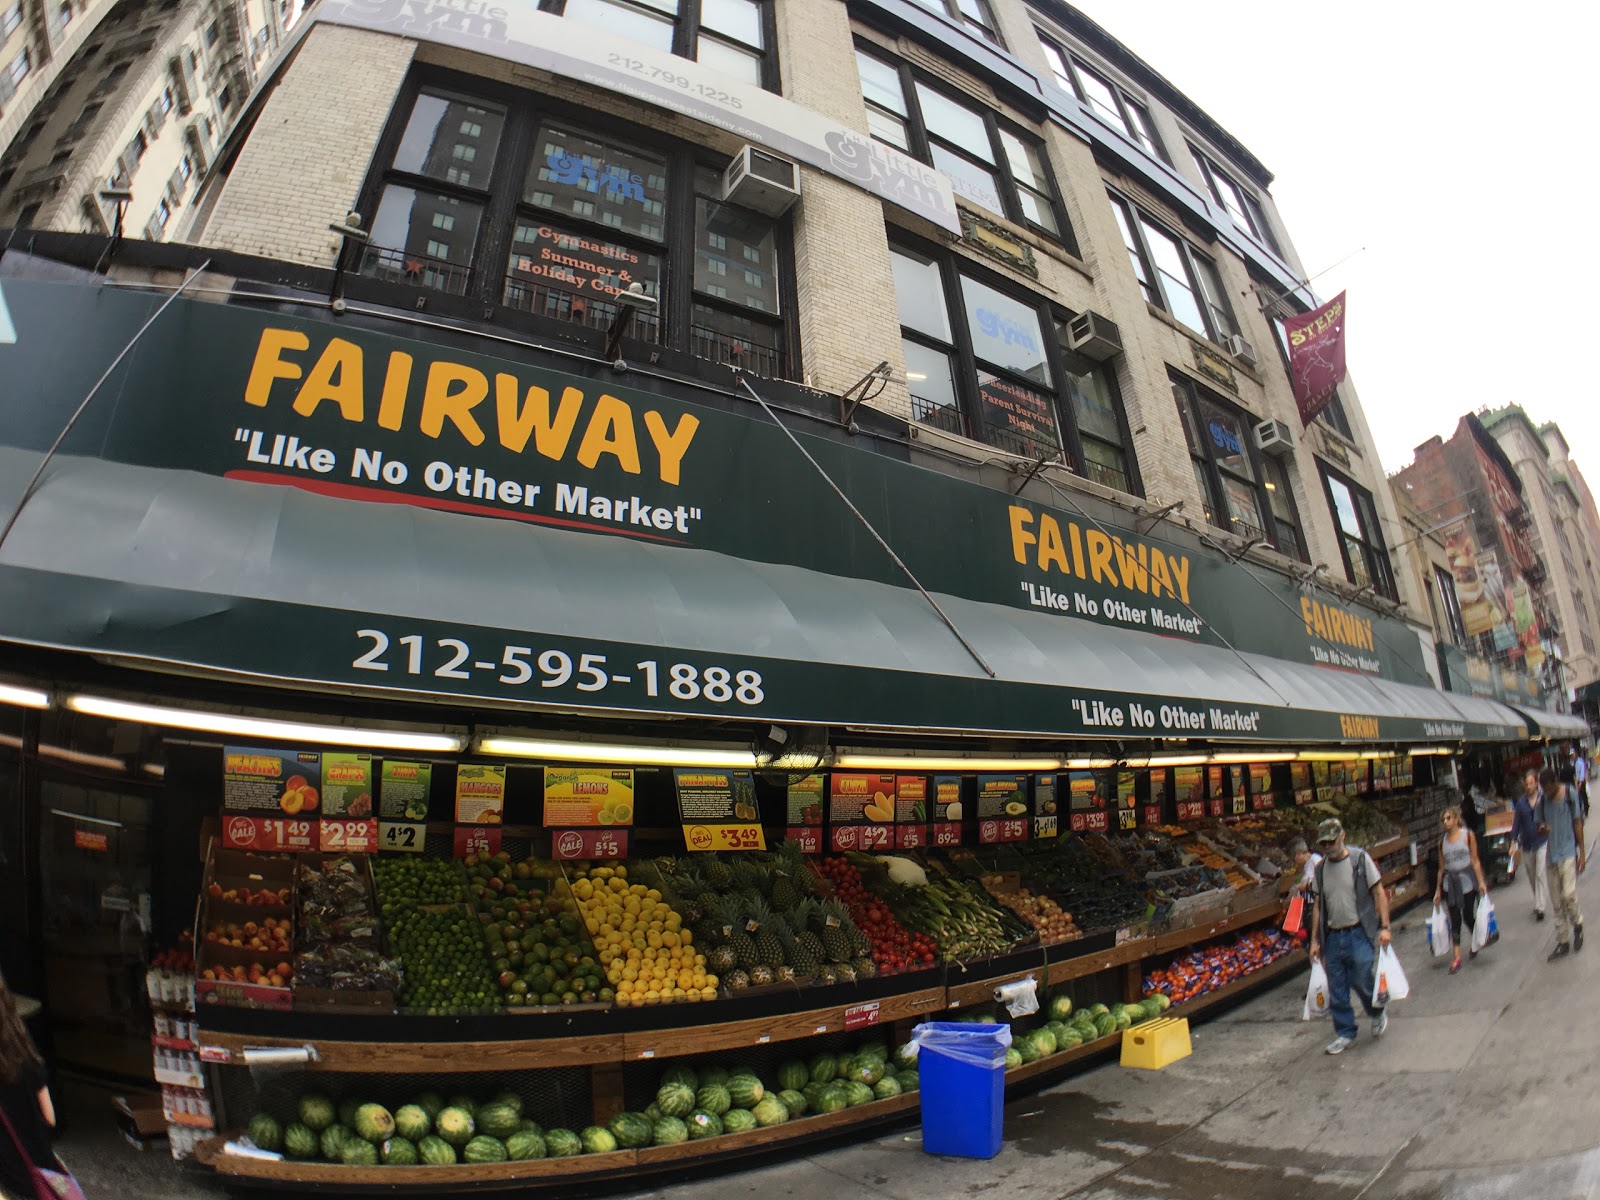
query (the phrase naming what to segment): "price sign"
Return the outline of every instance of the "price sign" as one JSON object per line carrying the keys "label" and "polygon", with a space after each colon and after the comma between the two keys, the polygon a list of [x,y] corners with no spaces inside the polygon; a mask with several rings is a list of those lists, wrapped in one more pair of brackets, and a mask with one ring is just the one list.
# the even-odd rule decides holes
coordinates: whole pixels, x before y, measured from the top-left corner
{"label": "price sign", "polygon": [[1180,800],[1177,805],[1177,816],[1179,821],[1196,820],[1202,819],[1205,815],[1205,802],[1201,800]]}
{"label": "price sign", "polygon": [[74,848],[79,849],[100,852],[107,852],[109,847],[109,838],[106,833],[76,828],[74,832]]}
{"label": "price sign", "polygon": [[981,844],[992,844],[1026,840],[1028,835],[1028,823],[1027,819],[1011,818],[981,820],[979,824],[979,840]]}
{"label": "price sign", "polygon": [[1047,839],[1057,837],[1059,832],[1059,817],[1055,815],[1039,816],[1034,818],[1034,824],[1033,835],[1035,839]]}
{"label": "price sign", "polygon": [[1035,775],[1034,788],[1034,819],[1033,838],[1038,839],[1056,838],[1059,833],[1059,816],[1057,810],[1056,788],[1057,778],[1054,774]]}
{"label": "price sign", "polygon": [[457,826],[454,831],[454,857],[463,858],[470,854],[483,855],[492,855],[500,852],[501,842],[501,828],[497,826]]}
{"label": "price sign", "polygon": [[225,845],[232,848],[272,852],[307,852],[317,848],[317,825],[313,821],[240,816],[225,816],[223,824]]}
{"label": "price sign", "polygon": [[961,824],[953,822],[937,822],[932,827],[931,836],[933,845],[937,847],[946,847],[957,846],[961,844]]}
{"label": "price sign", "polygon": [[832,829],[831,845],[835,851],[846,851],[857,850],[866,851],[891,849],[894,845],[894,831],[891,825],[839,825]]}
{"label": "price sign", "polygon": [[1275,806],[1275,797],[1271,794],[1256,794],[1252,796],[1252,807],[1254,811],[1263,811],[1272,810]]}
{"label": "price sign", "polygon": [[928,780],[926,776],[898,776],[896,780],[895,817],[895,847],[901,849],[916,849],[926,844],[928,833]]}
{"label": "price sign", "polygon": [[1136,811],[1131,808],[1119,808],[1118,813],[1118,826],[1120,830],[1133,830],[1136,825]]}
{"label": "price sign", "polygon": [[873,1001],[848,1007],[843,1010],[843,1023],[846,1031],[878,1025],[880,1020],[880,1002]]}
{"label": "price sign", "polygon": [[1143,810],[1143,820],[1145,825],[1150,826],[1154,826],[1161,823],[1161,808],[1159,804],[1146,804]]}
{"label": "price sign", "polygon": [[760,825],[734,823],[730,824],[696,824],[684,826],[685,844],[690,851],[731,851],[766,850],[764,831]]}
{"label": "price sign", "polygon": [[1109,813],[1104,810],[1097,810],[1085,814],[1086,824],[1086,830],[1090,832],[1106,832],[1109,827]]}
{"label": "price sign", "polygon": [[1244,794],[1240,793],[1231,797],[1231,811],[1233,815],[1244,815],[1247,811],[1247,803],[1248,799]]}
{"label": "price sign", "polygon": [[384,852],[423,853],[426,833],[425,824],[383,821],[378,824],[378,849]]}
{"label": "price sign", "polygon": [[1207,815],[1213,818],[1220,818],[1224,816],[1226,801],[1221,797],[1212,797],[1207,800],[1206,805],[1206,809]]}
{"label": "price sign", "polygon": [[896,825],[896,845],[899,850],[910,850],[919,848],[925,844],[927,825],[915,824],[917,825]]}
{"label": "price sign", "polygon": [[798,845],[803,854],[819,854],[822,849],[821,828],[816,826],[791,826],[786,831],[785,838],[786,842]]}
{"label": "price sign", "polygon": [[552,830],[552,856],[561,860],[586,860],[622,858],[627,856],[629,844],[629,830],[617,828]]}
{"label": "price sign", "polygon": [[336,853],[371,853],[377,848],[378,822],[374,819],[347,819],[325,819],[320,822],[320,848],[323,852]]}

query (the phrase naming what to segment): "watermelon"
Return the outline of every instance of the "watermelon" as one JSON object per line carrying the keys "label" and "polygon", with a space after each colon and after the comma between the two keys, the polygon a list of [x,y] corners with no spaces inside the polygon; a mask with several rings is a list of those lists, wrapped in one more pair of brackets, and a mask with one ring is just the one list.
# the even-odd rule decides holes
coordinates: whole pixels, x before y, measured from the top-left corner
{"label": "watermelon", "polygon": [[1073,1005],[1070,996],[1062,991],[1056,991],[1050,998],[1048,1009],[1048,1015],[1051,1019],[1064,1022],[1069,1019],[1073,1011]]}
{"label": "watermelon", "polygon": [[549,1157],[565,1157],[576,1156],[584,1152],[581,1138],[571,1130],[563,1128],[554,1128],[546,1131],[544,1137]]}
{"label": "watermelon", "polygon": [[[1143,1014],[1142,1020],[1151,1020],[1161,1015],[1162,1010],[1155,1000],[1147,997],[1139,1007]],[[1139,1019],[1136,1019],[1135,1023],[1139,1023]]]}
{"label": "watermelon", "polygon": [[1051,1020],[1042,1027],[1046,1029],[1056,1038],[1058,1045],[1068,1028],[1067,1024],[1058,1020]]}
{"label": "watermelon", "polygon": [[505,1144],[497,1138],[484,1135],[476,1135],[468,1142],[462,1153],[463,1162],[474,1164],[502,1162],[506,1161],[508,1156]]}
{"label": "watermelon", "polygon": [[683,1120],[675,1116],[664,1116],[655,1122],[652,1128],[652,1145],[675,1145],[688,1141],[688,1128]]}
{"label": "watermelon", "polygon": [[857,1052],[857,1057],[869,1057],[887,1063],[889,1055],[889,1049],[886,1043],[881,1041],[873,1041],[863,1044]]}
{"label": "watermelon", "polygon": [[731,1076],[727,1086],[728,1093],[733,1106],[753,1110],[756,1104],[762,1100],[766,1094],[764,1086],[754,1074],[742,1073]]}
{"label": "watermelon", "polygon": [[1046,1057],[1057,1052],[1057,1041],[1055,1036],[1048,1028],[1041,1028],[1034,1031],[1029,1037],[1032,1041],[1040,1057]]}
{"label": "watermelon", "polygon": [[458,1161],[456,1148],[439,1136],[431,1135],[423,1138],[418,1145],[418,1152],[423,1164],[432,1166],[453,1165]]}
{"label": "watermelon", "polygon": [[1040,1056],[1037,1044],[1030,1038],[1023,1037],[1013,1042],[1013,1047],[1018,1051],[1023,1066],[1037,1061]]}
{"label": "watermelon", "polygon": [[476,1124],[472,1114],[455,1104],[439,1112],[435,1122],[437,1134],[451,1145],[459,1148],[465,1146],[476,1133]]}
{"label": "watermelon", "polygon": [[355,1125],[355,1115],[362,1102],[353,1098],[347,1098],[339,1102],[337,1107],[338,1123],[352,1129]]}
{"label": "watermelon", "polygon": [[452,1107],[461,1109],[475,1117],[477,1105],[472,1099],[464,1094],[459,1094],[450,1098],[446,1103],[445,1107]]}
{"label": "watermelon", "polygon": [[357,1136],[376,1145],[386,1141],[395,1132],[395,1123],[392,1114],[384,1107],[375,1103],[366,1103],[358,1107],[352,1127]]}
{"label": "watermelon", "polygon": [[355,1135],[345,1141],[341,1149],[340,1161],[346,1166],[379,1166],[378,1149],[374,1144]]}
{"label": "watermelon", "polygon": [[396,1136],[385,1141],[380,1148],[380,1159],[383,1165],[409,1166],[418,1164],[419,1160],[418,1148],[413,1141],[401,1136]]}
{"label": "watermelon", "polygon": [[743,1133],[753,1131],[758,1127],[756,1118],[752,1112],[746,1109],[738,1108],[730,1108],[723,1116],[724,1129],[729,1134]]}
{"label": "watermelon", "polygon": [[301,1122],[293,1122],[285,1129],[283,1135],[283,1150],[289,1159],[303,1161],[315,1158],[320,1151],[320,1142],[317,1134]]}
{"label": "watermelon", "polygon": [[597,1154],[615,1152],[618,1148],[616,1138],[608,1129],[598,1126],[587,1126],[579,1134],[584,1154]]}
{"label": "watermelon", "polygon": [[1132,1017],[1127,1009],[1121,1009],[1113,1015],[1116,1030],[1125,1030],[1131,1027],[1132,1023]]}
{"label": "watermelon", "polygon": [[1062,1034],[1058,1041],[1058,1050],[1065,1051],[1081,1045],[1084,1039],[1077,1027],[1073,1027]]}
{"label": "watermelon", "polygon": [[696,1094],[696,1108],[719,1115],[725,1114],[733,1105],[728,1088],[717,1084],[707,1084],[702,1086]]}
{"label": "watermelon", "polygon": [[724,1125],[719,1115],[703,1109],[695,1109],[685,1121],[689,1141],[719,1136],[724,1133]]}
{"label": "watermelon", "polygon": [[777,1079],[779,1090],[793,1090],[797,1091],[805,1086],[810,1080],[810,1073],[806,1064],[797,1060],[792,1060],[784,1063],[778,1068]]}
{"label": "watermelon", "polygon": [[791,1120],[805,1115],[809,1106],[809,1101],[803,1092],[793,1089],[784,1089],[777,1093],[777,1097],[785,1106]]}
{"label": "watermelon", "polygon": [[823,1087],[814,1106],[820,1115],[841,1111],[849,1106],[849,1097],[844,1088],[844,1084],[832,1083]]}
{"label": "watermelon", "polygon": [[257,1113],[248,1121],[247,1134],[250,1140],[257,1148],[267,1151],[280,1151],[283,1146],[283,1131],[278,1122],[269,1114]]}
{"label": "watermelon", "polygon": [[688,1084],[677,1080],[671,1082],[664,1082],[657,1094],[655,1102],[663,1116],[669,1116],[679,1118],[686,1116],[696,1107],[696,1092]]}
{"label": "watermelon", "polygon": [[1118,1027],[1116,1018],[1108,1013],[1098,1016],[1096,1023],[1097,1036],[1105,1037],[1117,1032]]}
{"label": "watermelon", "polygon": [[886,1063],[870,1057],[857,1056],[846,1060],[841,1066],[840,1077],[847,1082],[856,1081],[871,1086],[888,1073]]}
{"label": "watermelon", "polygon": [[1148,999],[1156,1004],[1158,1012],[1165,1012],[1171,1007],[1171,998],[1164,993],[1156,992]]}
{"label": "watermelon", "polygon": [[660,1108],[658,1102],[652,1101],[643,1111],[643,1116],[653,1125],[655,1121],[659,1120],[665,1115]]}
{"label": "watermelon", "polygon": [[700,1087],[713,1086],[726,1086],[731,1074],[728,1070],[720,1066],[705,1067],[700,1073],[699,1080]]}
{"label": "watermelon", "polygon": [[345,1142],[355,1136],[342,1125],[334,1124],[323,1130],[320,1139],[320,1148],[322,1156],[329,1161],[336,1162],[342,1161],[342,1150]]}
{"label": "watermelon", "polygon": [[701,1081],[694,1070],[682,1065],[670,1068],[663,1073],[660,1083],[662,1088],[672,1085],[676,1085],[688,1088],[692,1092],[697,1090],[701,1085]]}
{"label": "watermelon", "polygon": [[894,1063],[897,1070],[914,1069],[917,1061],[917,1055],[912,1043],[908,1041],[900,1046],[895,1052]]}
{"label": "watermelon", "polygon": [[314,1132],[319,1134],[335,1124],[337,1119],[337,1112],[331,1100],[325,1096],[316,1094],[308,1094],[301,1097],[298,1106],[299,1122]]}
{"label": "watermelon", "polygon": [[1089,1015],[1097,1019],[1102,1016],[1107,1015],[1110,1011],[1107,1005],[1103,1003],[1096,1003],[1091,1005],[1088,1011]]}
{"label": "watermelon", "polygon": [[896,1073],[894,1077],[896,1081],[901,1087],[902,1093],[918,1091],[920,1087],[920,1081],[919,1072],[915,1070],[904,1070]]}
{"label": "watermelon", "polygon": [[878,1099],[889,1099],[902,1095],[902,1089],[893,1076],[886,1076],[873,1085],[874,1096]]}
{"label": "watermelon", "polygon": [[399,1136],[414,1142],[419,1141],[432,1132],[432,1120],[427,1111],[415,1103],[402,1106],[394,1113],[395,1131]]}
{"label": "watermelon", "polygon": [[1022,1057],[1020,1052],[1015,1045],[1007,1048],[1005,1054],[1005,1065],[1006,1069],[1014,1069],[1022,1064]]}
{"label": "watermelon", "polygon": [[477,1110],[474,1120],[477,1132],[490,1137],[502,1139],[517,1131],[520,1121],[520,1109],[501,1103],[490,1103]]}
{"label": "watermelon", "polygon": [[856,1080],[850,1080],[843,1083],[848,1106],[853,1107],[872,1102],[876,1097],[871,1086],[862,1081]]}
{"label": "watermelon", "polygon": [[532,1133],[542,1136],[544,1135],[544,1130],[538,1123],[525,1117],[519,1121],[518,1131]]}
{"label": "watermelon", "polygon": [[824,1084],[832,1081],[837,1077],[838,1061],[834,1055],[828,1054],[821,1054],[814,1057],[810,1064],[810,1076],[813,1082]]}
{"label": "watermelon", "polygon": [[430,1122],[436,1118],[446,1105],[442,1097],[437,1092],[425,1092],[419,1096],[412,1102],[414,1106],[421,1108],[429,1118]]}
{"label": "watermelon", "polygon": [[505,1141],[505,1146],[508,1159],[518,1161],[542,1159],[546,1157],[547,1149],[545,1140],[539,1132],[520,1130]]}
{"label": "watermelon", "polygon": [[616,1115],[608,1123],[607,1127],[614,1137],[619,1148],[626,1149],[636,1149],[650,1145],[653,1137],[653,1123],[640,1113],[624,1112]]}
{"label": "watermelon", "polygon": [[525,1110],[525,1104],[522,1098],[514,1092],[508,1091],[502,1091],[492,1098],[489,1103],[493,1105],[504,1105],[512,1108],[520,1120]]}
{"label": "watermelon", "polygon": [[991,1011],[972,1015],[969,1023],[988,1024],[998,1024],[998,1019]]}
{"label": "watermelon", "polygon": [[764,1128],[784,1123],[789,1120],[789,1109],[776,1094],[766,1094],[751,1111],[758,1125]]}

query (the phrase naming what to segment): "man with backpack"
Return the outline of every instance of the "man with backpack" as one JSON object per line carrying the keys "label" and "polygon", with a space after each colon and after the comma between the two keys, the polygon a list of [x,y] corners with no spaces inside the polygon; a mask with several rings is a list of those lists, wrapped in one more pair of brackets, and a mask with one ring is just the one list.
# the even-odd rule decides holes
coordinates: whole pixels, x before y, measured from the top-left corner
{"label": "man with backpack", "polygon": [[1348,849],[1342,823],[1331,817],[1320,824],[1316,838],[1324,859],[1315,869],[1315,904],[1311,925],[1311,958],[1322,961],[1328,977],[1329,1001],[1336,1037],[1325,1049],[1330,1056],[1340,1054],[1355,1041],[1358,1031],[1349,992],[1354,989],[1371,1020],[1373,1037],[1380,1037],[1387,1028],[1387,1010],[1372,1003],[1377,953],[1391,942],[1388,898],[1377,865],[1367,851],[1359,848],[1353,853]]}

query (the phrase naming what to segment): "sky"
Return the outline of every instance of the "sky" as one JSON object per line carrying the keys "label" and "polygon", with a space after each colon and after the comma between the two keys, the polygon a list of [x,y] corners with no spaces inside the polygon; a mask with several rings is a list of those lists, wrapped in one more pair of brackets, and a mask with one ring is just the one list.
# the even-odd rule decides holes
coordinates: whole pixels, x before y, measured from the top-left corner
{"label": "sky", "polygon": [[1347,291],[1347,364],[1387,473],[1410,463],[1413,448],[1434,434],[1449,437],[1463,413],[1519,402],[1536,422],[1557,421],[1587,479],[1600,482],[1600,390],[1584,364],[1597,340],[1590,286],[1600,279],[1600,229],[1594,228],[1596,44],[1600,44],[1600,6],[1539,0],[1517,7],[1353,0],[1335,6],[1262,0],[1071,0],[1228,129],[1276,176],[1270,192],[1319,298]]}

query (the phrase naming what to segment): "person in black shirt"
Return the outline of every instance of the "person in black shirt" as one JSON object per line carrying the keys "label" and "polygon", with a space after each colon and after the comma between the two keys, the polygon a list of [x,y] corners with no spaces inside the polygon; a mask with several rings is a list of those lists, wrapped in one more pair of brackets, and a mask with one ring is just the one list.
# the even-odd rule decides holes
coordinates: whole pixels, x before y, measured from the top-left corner
{"label": "person in black shirt", "polygon": [[14,1138],[0,1125],[0,1193],[9,1196],[32,1196],[35,1192],[28,1164],[19,1157],[25,1153],[33,1166],[56,1173],[62,1170],[49,1141],[56,1121],[53,1104],[47,1087],[44,1066],[19,1015],[12,994],[4,982],[0,980],[0,1108],[11,1127]]}

